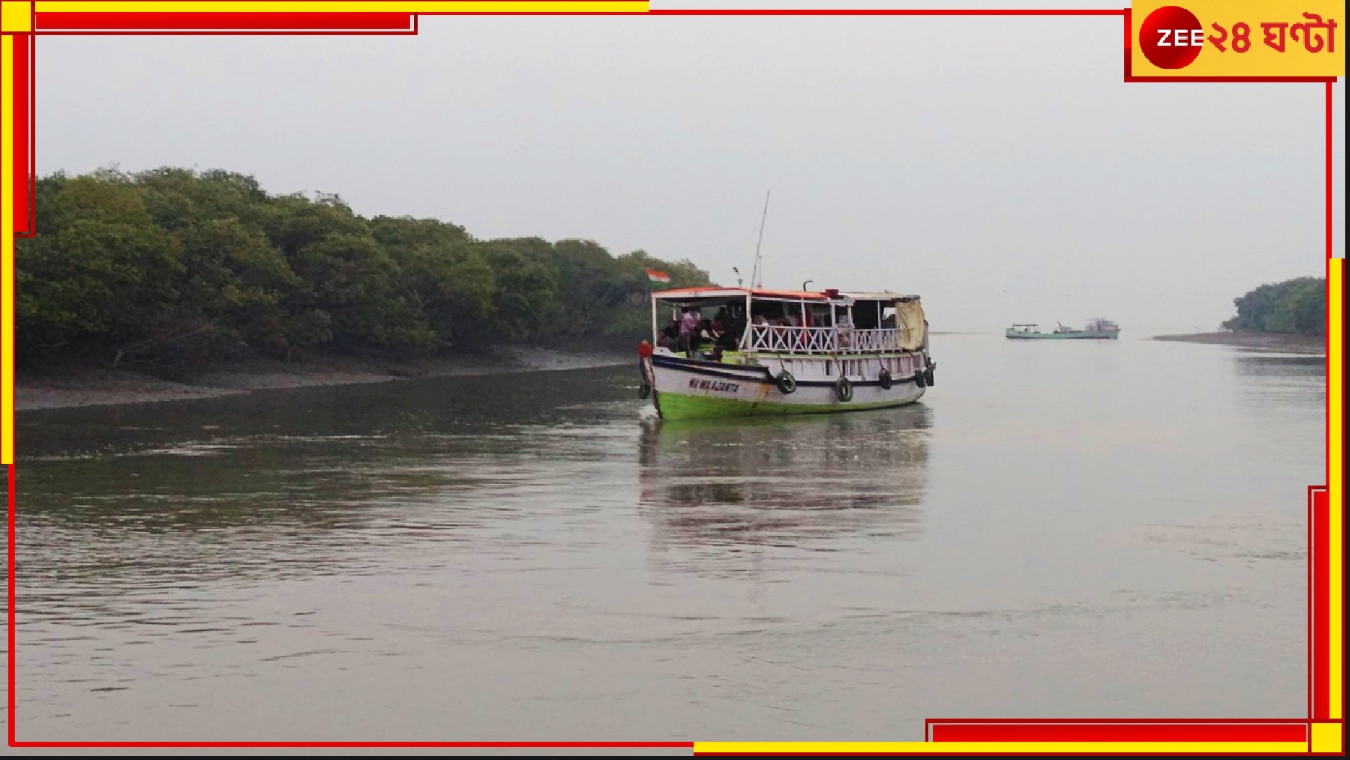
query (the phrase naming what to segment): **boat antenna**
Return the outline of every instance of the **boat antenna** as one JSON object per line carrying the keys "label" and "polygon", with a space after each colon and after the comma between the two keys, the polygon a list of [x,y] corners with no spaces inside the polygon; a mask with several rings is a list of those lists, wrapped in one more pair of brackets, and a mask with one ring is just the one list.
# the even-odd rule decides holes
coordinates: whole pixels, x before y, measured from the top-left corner
{"label": "boat antenna", "polygon": [[756,255],[751,280],[751,287],[762,287],[762,276],[761,265],[762,259],[760,250],[770,197],[771,191],[766,191],[766,200],[763,212],[759,236],[756,247]]}

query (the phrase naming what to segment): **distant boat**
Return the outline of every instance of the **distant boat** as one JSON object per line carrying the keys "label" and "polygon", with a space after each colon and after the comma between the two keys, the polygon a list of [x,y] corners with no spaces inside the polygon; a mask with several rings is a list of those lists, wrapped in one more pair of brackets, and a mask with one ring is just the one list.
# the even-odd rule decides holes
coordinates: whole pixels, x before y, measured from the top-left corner
{"label": "distant boat", "polygon": [[1041,332],[1037,324],[1015,324],[1005,330],[1005,334],[1008,339],[1018,340],[1039,339],[1117,339],[1120,329],[1115,322],[1102,318],[1090,319],[1083,330],[1066,327],[1060,323],[1053,332],[1047,333]]}

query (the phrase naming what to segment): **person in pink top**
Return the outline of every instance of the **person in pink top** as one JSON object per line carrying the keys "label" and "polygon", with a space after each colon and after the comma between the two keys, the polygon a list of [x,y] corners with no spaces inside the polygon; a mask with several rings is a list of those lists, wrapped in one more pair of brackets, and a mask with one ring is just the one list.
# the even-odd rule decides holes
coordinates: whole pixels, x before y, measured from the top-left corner
{"label": "person in pink top", "polygon": [[696,347],[696,335],[701,315],[698,310],[691,307],[685,310],[680,326],[680,347],[685,353],[687,357],[691,358]]}

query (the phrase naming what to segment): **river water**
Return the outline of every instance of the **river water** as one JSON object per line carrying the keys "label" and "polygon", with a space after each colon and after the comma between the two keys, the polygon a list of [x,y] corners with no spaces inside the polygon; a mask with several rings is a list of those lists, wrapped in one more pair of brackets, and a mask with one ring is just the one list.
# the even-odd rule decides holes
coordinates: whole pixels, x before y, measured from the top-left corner
{"label": "river water", "polygon": [[919,404],[898,410],[740,423],[660,423],[638,399],[636,364],[590,370],[437,379],[256,394],[208,401],[23,413],[17,419],[17,736],[22,741],[467,741],[922,740],[925,717],[1297,717],[1307,715],[1306,486],[1325,482],[1325,359],[1126,338],[1116,342],[1006,342],[1001,335],[934,335],[937,383]]}

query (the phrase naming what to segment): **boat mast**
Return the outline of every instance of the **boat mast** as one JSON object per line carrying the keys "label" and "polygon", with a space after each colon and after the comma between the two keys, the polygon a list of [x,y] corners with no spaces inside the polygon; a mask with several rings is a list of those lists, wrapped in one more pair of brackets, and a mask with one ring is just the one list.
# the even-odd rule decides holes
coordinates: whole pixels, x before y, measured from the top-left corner
{"label": "boat mast", "polygon": [[751,283],[752,288],[762,287],[762,276],[761,265],[762,259],[760,250],[764,228],[767,216],[767,212],[771,191],[766,191],[766,200],[763,212],[759,236],[756,247],[756,253],[754,265],[752,272]]}

